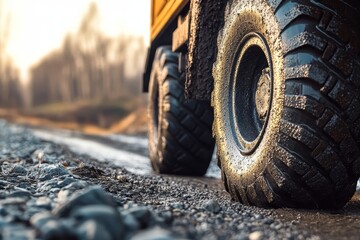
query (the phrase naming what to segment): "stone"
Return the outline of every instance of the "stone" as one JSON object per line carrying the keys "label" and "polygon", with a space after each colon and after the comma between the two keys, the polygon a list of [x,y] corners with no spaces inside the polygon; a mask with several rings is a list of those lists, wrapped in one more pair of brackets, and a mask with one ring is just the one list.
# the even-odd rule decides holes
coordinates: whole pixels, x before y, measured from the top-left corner
{"label": "stone", "polygon": [[30,198],[32,194],[28,190],[24,189],[17,188],[19,189],[12,192],[8,195],[8,197],[13,198],[24,198],[28,199]]}
{"label": "stone", "polygon": [[168,231],[164,229],[158,227],[154,227],[154,228],[148,230],[142,231],[130,238],[132,240],[172,240],[177,239],[172,236],[171,232]]}
{"label": "stone", "polygon": [[0,180],[0,187],[3,188],[4,188],[10,185],[10,182],[4,180]]}
{"label": "stone", "polygon": [[72,192],[78,190],[83,189],[89,186],[89,184],[87,182],[81,180],[75,181],[69,184],[62,188],[65,190],[68,190]]}
{"label": "stone", "polygon": [[140,225],[138,221],[133,215],[129,214],[122,214],[122,217],[125,228],[127,233],[130,234],[140,229]]}
{"label": "stone", "polygon": [[78,222],[85,222],[89,220],[95,221],[97,225],[103,225],[103,228],[111,235],[112,239],[120,239],[124,232],[124,226],[121,215],[116,208],[110,206],[102,205],[91,205],[87,206],[81,207],[72,212],[70,216]]}
{"label": "stone", "polygon": [[34,151],[31,157],[32,157],[33,163],[37,163],[41,164],[43,161],[44,156],[45,154],[43,150],[39,149],[35,151]]}
{"label": "stone", "polygon": [[0,205],[5,205],[3,206],[10,205],[22,205],[26,204],[26,199],[22,198],[5,198],[7,199],[0,200]]}
{"label": "stone", "polygon": [[0,199],[5,199],[7,197],[8,193],[8,192],[4,190],[0,190]]}
{"label": "stone", "polygon": [[16,174],[20,176],[24,176],[27,175],[27,171],[24,166],[23,166],[19,164],[15,164],[11,171],[11,173],[12,173]]}
{"label": "stone", "polygon": [[72,183],[76,181],[73,177],[66,177],[66,178],[62,180],[57,182],[56,187],[61,188],[65,187]]}
{"label": "stone", "polygon": [[28,174],[27,176],[32,179],[38,179],[41,181],[47,181],[60,176],[68,175],[69,171],[62,165],[58,164],[44,164],[40,165],[34,166],[29,169]]}
{"label": "stone", "polygon": [[78,238],[81,240],[107,240],[111,240],[113,239],[110,233],[108,233],[102,224],[98,224],[97,222],[92,220],[88,220],[83,223],[79,226],[77,230]]}
{"label": "stone", "polygon": [[43,208],[49,210],[51,209],[51,200],[49,198],[45,197],[41,197],[37,199],[36,200],[35,206],[39,208]]}
{"label": "stone", "polygon": [[68,200],[71,195],[70,191],[68,190],[60,190],[57,195],[57,202],[60,204],[65,204]]}
{"label": "stone", "polygon": [[152,215],[150,210],[146,207],[134,207],[123,211],[122,213],[123,215],[127,215],[129,214],[133,216],[138,222],[139,223],[141,228],[146,228],[150,225],[152,224]]}
{"label": "stone", "polygon": [[64,239],[70,240],[77,239],[77,234],[74,229],[74,222],[73,222],[69,220],[60,220],[56,219],[58,220],[50,220],[40,227],[39,230],[41,234],[41,238],[45,240]]}
{"label": "stone", "polygon": [[38,213],[31,217],[30,222],[32,225],[38,229],[39,229],[49,221],[51,220],[55,220],[55,218],[51,213],[46,211],[47,212],[42,212]]}
{"label": "stone", "polygon": [[174,219],[171,211],[161,211],[156,218],[157,223],[162,224],[170,225],[173,221],[173,219]]}
{"label": "stone", "polygon": [[181,210],[185,209],[185,205],[184,204],[180,202],[175,202],[177,203],[171,203],[170,206],[171,207],[175,209],[180,209]]}
{"label": "stone", "polygon": [[256,231],[249,234],[249,240],[259,240],[264,239],[264,235],[263,232],[259,231]]}
{"label": "stone", "polygon": [[56,165],[48,165],[44,167],[43,168],[39,178],[39,180],[43,181],[52,179],[52,178],[69,174],[68,170],[64,168],[66,167],[63,166],[58,164]]}
{"label": "stone", "polygon": [[68,201],[65,202],[56,208],[54,210],[54,214],[60,217],[64,217],[69,216],[70,212],[79,207],[82,207],[90,205],[105,205],[110,206],[116,208],[117,205],[113,198],[108,194],[99,186],[94,186],[78,193],[76,193],[70,197]]}
{"label": "stone", "polygon": [[5,226],[2,230],[2,239],[7,240],[24,239],[31,240],[35,240],[35,231],[28,229],[25,226],[21,225],[7,225],[9,226]]}
{"label": "stone", "polygon": [[213,199],[206,201],[203,206],[204,208],[204,209],[208,211],[216,214],[220,212],[221,208],[217,201]]}

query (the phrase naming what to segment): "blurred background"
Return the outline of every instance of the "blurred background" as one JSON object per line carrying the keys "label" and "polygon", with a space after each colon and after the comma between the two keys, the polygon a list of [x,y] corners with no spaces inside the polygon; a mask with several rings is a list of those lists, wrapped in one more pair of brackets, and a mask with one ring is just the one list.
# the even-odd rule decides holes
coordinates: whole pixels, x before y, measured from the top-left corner
{"label": "blurred background", "polygon": [[117,0],[64,0],[60,1],[38,0],[0,0],[0,117],[18,123],[73,129],[91,133],[144,133],[146,129],[146,95],[141,92],[141,81],[149,39],[150,9],[150,1],[146,0],[121,1]]}

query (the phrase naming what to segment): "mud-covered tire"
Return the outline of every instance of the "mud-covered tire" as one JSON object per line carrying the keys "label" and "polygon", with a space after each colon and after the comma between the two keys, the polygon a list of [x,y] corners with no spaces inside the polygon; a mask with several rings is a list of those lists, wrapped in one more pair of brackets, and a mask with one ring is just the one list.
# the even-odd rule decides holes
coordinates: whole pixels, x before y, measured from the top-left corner
{"label": "mud-covered tire", "polygon": [[[226,9],[224,28],[220,31],[218,39],[218,56],[213,68],[214,90],[212,97],[212,104],[214,108],[214,130],[217,147],[217,155],[225,186],[233,198],[245,204],[268,207],[339,208],[346,204],[354,193],[360,173],[360,46],[360,14],[358,1],[333,0],[279,0],[275,1],[265,0],[235,0],[229,2]],[[234,66],[241,43],[249,32],[256,33],[267,42],[269,52],[271,56],[269,67],[271,72],[271,100],[267,121],[260,141],[253,151],[245,154],[241,151],[233,125],[234,119],[231,104],[232,85],[234,80]]]}
{"label": "mud-covered tire", "polygon": [[157,173],[184,175],[200,176],[205,174],[211,160],[214,148],[214,140],[212,137],[211,128],[213,120],[213,111],[209,102],[204,102],[192,100],[188,100],[184,98],[184,79],[180,75],[178,68],[178,54],[172,52],[170,47],[160,47],[157,51],[154,59],[149,88],[149,103],[148,107],[149,119],[149,145],[150,157],[153,168]]}

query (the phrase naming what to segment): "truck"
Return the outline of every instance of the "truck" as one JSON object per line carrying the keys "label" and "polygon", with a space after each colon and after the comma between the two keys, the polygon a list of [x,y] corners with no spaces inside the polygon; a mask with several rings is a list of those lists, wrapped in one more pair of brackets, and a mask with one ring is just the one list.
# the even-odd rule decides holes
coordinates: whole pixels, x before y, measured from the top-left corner
{"label": "truck", "polygon": [[360,2],[354,0],[152,0],[150,42],[143,79],[143,91],[149,94],[148,113],[149,117],[148,128],[149,148],[151,164],[156,173],[200,176],[206,173],[215,148],[216,156],[225,188],[233,199],[247,205],[278,208],[282,207],[328,209],[338,209],[345,205],[354,194],[360,173]]}

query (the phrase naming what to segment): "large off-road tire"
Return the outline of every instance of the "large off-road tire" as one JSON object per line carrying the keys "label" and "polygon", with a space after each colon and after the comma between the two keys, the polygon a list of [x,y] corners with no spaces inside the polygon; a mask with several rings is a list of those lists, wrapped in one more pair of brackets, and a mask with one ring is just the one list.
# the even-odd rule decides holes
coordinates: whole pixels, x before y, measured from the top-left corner
{"label": "large off-road tire", "polygon": [[157,51],[154,59],[149,88],[149,104],[148,108],[149,116],[149,145],[150,157],[153,168],[157,173],[200,176],[205,174],[211,160],[214,148],[214,141],[212,137],[211,128],[213,120],[213,110],[208,102],[203,102],[192,100],[188,100],[184,98],[184,79],[180,75],[178,68],[178,54],[172,52],[170,47],[160,47]]}
{"label": "large off-road tire", "polygon": [[245,204],[268,207],[340,208],[353,196],[360,171],[360,39],[360,14],[358,1],[333,0],[237,0],[228,2],[226,10],[224,28],[220,31],[218,39],[218,55],[213,71],[215,81],[212,103],[214,110],[214,132],[216,136],[218,160],[225,186],[233,198]]}

